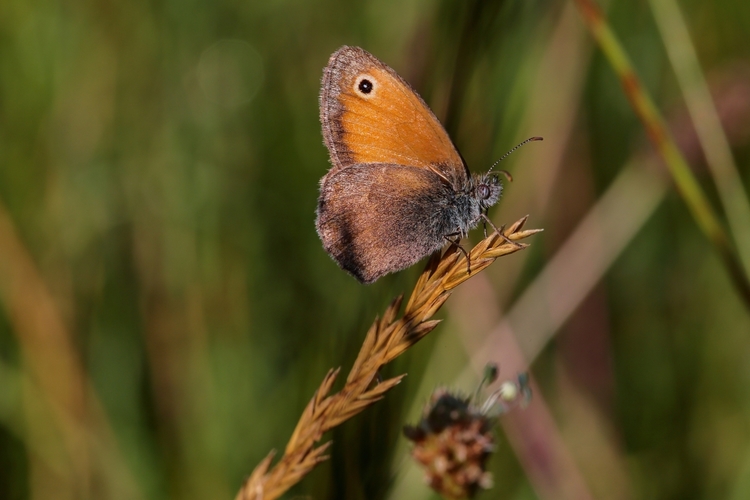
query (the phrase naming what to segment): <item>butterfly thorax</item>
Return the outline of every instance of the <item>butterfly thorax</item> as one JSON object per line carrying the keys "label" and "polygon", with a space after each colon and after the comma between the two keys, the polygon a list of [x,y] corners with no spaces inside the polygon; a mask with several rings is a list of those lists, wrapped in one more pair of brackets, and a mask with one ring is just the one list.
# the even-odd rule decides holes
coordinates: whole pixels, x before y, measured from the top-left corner
{"label": "butterfly thorax", "polygon": [[481,175],[477,174],[465,179],[460,189],[450,188],[451,193],[443,198],[444,204],[435,204],[443,207],[431,219],[432,232],[436,236],[435,243],[439,244],[443,236],[453,237],[458,236],[463,237],[481,221],[481,214],[497,202],[502,192],[502,186],[496,175]]}

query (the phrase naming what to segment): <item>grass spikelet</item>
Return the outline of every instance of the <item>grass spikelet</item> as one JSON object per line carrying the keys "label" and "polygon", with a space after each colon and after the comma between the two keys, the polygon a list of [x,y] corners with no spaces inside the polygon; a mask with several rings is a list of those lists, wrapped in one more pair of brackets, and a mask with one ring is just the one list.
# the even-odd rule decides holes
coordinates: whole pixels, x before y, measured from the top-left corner
{"label": "grass spikelet", "polygon": [[522,230],[528,215],[503,231],[504,238],[494,233],[483,240],[469,252],[470,267],[464,255],[454,246],[448,248],[442,255],[436,254],[428,262],[417,282],[402,315],[397,317],[403,298],[398,296],[389,306],[381,318],[376,318],[366,335],[363,345],[342,389],[330,394],[340,369],[330,369],[305,409],[280,460],[269,470],[274,453],[270,453],[249,476],[236,496],[236,500],[272,500],[279,497],[322,461],[328,458],[323,454],[331,442],[316,447],[324,433],[359,413],[384,397],[386,392],[396,386],[403,378],[405,374],[377,383],[377,375],[382,367],[403,353],[433,330],[440,321],[431,319],[450,295],[450,291],[491,264],[497,258],[526,248],[528,244],[518,242],[542,230]]}

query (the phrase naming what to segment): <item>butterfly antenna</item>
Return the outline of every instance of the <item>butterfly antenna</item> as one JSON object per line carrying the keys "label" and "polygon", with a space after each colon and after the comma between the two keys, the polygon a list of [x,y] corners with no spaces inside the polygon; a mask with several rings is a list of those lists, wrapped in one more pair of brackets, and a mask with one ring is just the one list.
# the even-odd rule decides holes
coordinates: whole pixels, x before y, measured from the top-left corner
{"label": "butterfly antenna", "polygon": [[[543,137],[536,136],[525,140],[516,146],[506,153],[498,160],[492,165],[488,171],[488,173],[494,169],[498,164],[512,153],[518,149],[522,146],[530,142],[539,141],[543,141]],[[511,175],[506,172],[506,171],[503,171],[507,176]]]}

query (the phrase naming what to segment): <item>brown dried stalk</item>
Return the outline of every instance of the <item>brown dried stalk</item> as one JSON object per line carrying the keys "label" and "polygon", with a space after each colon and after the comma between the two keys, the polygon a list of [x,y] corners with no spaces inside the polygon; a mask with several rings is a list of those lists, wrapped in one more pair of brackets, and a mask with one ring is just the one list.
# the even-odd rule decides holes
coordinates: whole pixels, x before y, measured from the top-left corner
{"label": "brown dried stalk", "polygon": [[465,256],[454,246],[432,257],[417,282],[402,317],[395,319],[403,297],[395,298],[381,319],[376,319],[367,334],[363,345],[342,389],[334,394],[328,395],[340,369],[330,370],[303,413],[280,461],[269,471],[275,452],[271,452],[255,469],[236,496],[236,500],[272,500],[278,498],[318,464],[328,458],[324,453],[331,443],[326,443],[316,447],[325,432],[342,423],[384,397],[385,393],[399,383],[406,374],[373,384],[381,367],[396,358],[434,329],[441,320],[430,319],[446,301],[452,289],[487,267],[497,258],[527,248],[527,244],[515,242],[541,231],[541,229],[522,230],[528,215],[503,231],[505,239],[495,232],[477,244],[469,253],[471,273],[468,272]]}

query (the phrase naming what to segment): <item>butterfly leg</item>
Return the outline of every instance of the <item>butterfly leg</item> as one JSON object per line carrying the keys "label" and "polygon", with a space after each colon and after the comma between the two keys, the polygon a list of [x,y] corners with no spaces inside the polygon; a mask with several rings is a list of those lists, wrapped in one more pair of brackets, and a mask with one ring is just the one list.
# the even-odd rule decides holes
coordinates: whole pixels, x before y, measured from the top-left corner
{"label": "butterfly leg", "polygon": [[494,230],[504,241],[513,245],[520,248],[522,245],[516,242],[511,240],[504,234],[504,230],[505,226],[503,225],[499,230],[493,223],[486,214],[482,213],[481,216],[485,222],[490,224],[490,225]]}
{"label": "butterfly leg", "polygon": [[[454,233],[456,234],[445,235],[444,238],[447,241],[452,245],[456,246],[459,251],[463,253],[466,259],[467,265],[467,274],[471,274],[470,259],[469,255],[466,251],[460,244],[460,233]],[[455,237],[456,239],[452,241],[451,237]]]}

